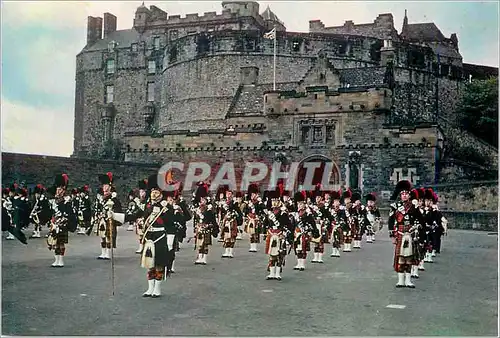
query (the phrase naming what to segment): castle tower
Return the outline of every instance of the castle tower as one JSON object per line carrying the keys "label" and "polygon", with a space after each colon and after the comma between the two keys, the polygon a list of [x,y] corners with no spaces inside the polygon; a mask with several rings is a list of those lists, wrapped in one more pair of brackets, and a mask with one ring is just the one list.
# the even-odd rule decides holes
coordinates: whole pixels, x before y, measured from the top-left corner
{"label": "castle tower", "polygon": [[149,9],[145,6],[143,1],[141,6],[136,10],[134,21],[134,27],[137,31],[142,32],[144,32],[149,22],[151,15],[151,13]]}
{"label": "castle tower", "polygon": [[405,8],[405,14],[403,22],[402,31],[401,35],[402,34],[403,36],[406,31],[408,26],[408,22],[407,11]]}
{"label": "castle tower", "polygon": [[266,9],[261,15],[262,17],[266,23],[268,29],[273,29],[275,25],[277,30],[278,31],[286,31],[284,24],[277,16],[274,12],[273,13],[268,5]]}
{"label": "castle tower", "polygon": [[258,16],[259,14],[259,3],[255,1],[223,1],[222,4],[223,9],[229,9],[232,13],[236,13],[240,16]]}

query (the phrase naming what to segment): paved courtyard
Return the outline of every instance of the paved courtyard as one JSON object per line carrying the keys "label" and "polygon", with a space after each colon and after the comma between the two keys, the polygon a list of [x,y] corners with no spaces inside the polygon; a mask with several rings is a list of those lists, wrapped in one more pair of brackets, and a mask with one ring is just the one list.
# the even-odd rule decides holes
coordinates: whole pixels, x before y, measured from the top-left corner
{"label": "paved courtyard", "polygon": [[163,298],[153,299],[140,297],[147,287],[145,270],[140,267],[135,234],[122,228],[119,233],[119,247],[115,252],[115,297],[111,295],[111,262],[94,259],[100,253],[99,238],[71,234],[64,269],[50,268],[54,256],[46,248],[45,239],[31,239],[27,247],[16,241],[2,240],[2,335],[144,335],[315,336],[436,335],[455,336],[466,335],[497,336],[497,236],[482,232],[451,230],[444,239],[442,252],[416,282],[416,289],[395,289],[396,277],[392,269],[392,245],[385,233],[380,234],[374,244],[363,243],[362,250],[343,254],[340,259],[326,256],[324,264],[307,264],[305,272],[293,271],[296,258],[290,254],[280,282],[265,280],[267,259],[261,244],[259,253],[248,253],[248,239],[237,242],[234,259],[220,259],[223,250],[218,242],[211,249],[208,266],[194,266],[195,253],[192,243],[184,243],[177,255],[175,275],[162,284]]}

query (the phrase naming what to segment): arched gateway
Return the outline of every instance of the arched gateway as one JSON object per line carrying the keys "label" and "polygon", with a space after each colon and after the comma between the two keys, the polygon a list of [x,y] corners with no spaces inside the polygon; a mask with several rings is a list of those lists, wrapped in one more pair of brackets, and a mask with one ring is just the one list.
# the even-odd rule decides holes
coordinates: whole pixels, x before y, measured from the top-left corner
{"label": "arched gateway", "polygon": [[[307,168],[306,163],[321,163],[320,167],[315,169],[312,181],[312,185],[321,184],[326,170],[331,168],[330,172],[326,174],[329,179],[329,185],[332,186],[336,190],[340,189],[340,172],[338,167],[335,162],[323,155],[311,155],[302,160],[299,165],[296,180],[294,186],[294,190],[296,191],[303,185],[306,178]],[[329,166],[326,165],[328,162]]]}

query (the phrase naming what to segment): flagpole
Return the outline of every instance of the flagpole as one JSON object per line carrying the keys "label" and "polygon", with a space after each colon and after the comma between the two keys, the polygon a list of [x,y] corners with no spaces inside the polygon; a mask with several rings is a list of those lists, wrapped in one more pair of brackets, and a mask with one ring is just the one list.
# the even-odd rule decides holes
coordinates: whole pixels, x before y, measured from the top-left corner
{"label": "flagpole", "polygon": [[274,25],[274,47],[273,66],[273,91],[277,90],[276,89],[276,54],[277,40],[277,36],[276,25]]}

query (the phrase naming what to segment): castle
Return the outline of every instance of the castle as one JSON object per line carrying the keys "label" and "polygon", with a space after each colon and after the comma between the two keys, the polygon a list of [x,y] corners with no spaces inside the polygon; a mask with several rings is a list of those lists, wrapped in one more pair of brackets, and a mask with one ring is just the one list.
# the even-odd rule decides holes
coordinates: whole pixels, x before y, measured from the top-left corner
{"label": "castle", "polygon": [[[87,44],[77,56],[74,145],[74,157],[104,157],[123,156],[124,161],[163,164],[169,161],[205,161],[215,165],[228,161],[241,165],[247,160],[280,161],[285,169],[293,161],[334,162],[331,184],[363,191],[391,191],[398,180],[406,178],[416,185],[434,183],[441,169],[436,165],[442,156],[443,144],[448,136],[442,122],[453,115],[464,85],[465,74],[456,34],[446,38],[434,23],[410,24],[406,15],[399,34],[391,14],[381,14],[370,24],[356,24],[347,20],[343,26],[327,27],[319,20],[309,21],[309,33],[287,32],[284,24],[268,7],[262,12],[255,1],[222,1],[222,14],[208,12],[203,14],[170,15],[155,6],[141,6],[136,10],[133,28],[117,31],[117,17],[107,12],[103,18],[88,17]],[[276,51],[274,41],[263,37],[275,28],[276,33]],[[273,54],[276,53],[275,89],[273,89]]]}

